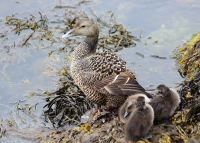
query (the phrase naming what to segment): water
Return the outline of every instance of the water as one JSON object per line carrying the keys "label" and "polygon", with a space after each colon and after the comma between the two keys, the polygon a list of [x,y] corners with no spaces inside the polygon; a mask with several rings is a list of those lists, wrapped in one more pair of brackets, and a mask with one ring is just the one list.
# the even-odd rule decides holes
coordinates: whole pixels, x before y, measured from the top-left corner
{"label": "water", "polygon": [[[200,23],[200,19],[198,19],[200,11],[200,1],[196,0],[171,0],[163,1],[155,0],[147,1],[143,0],[139,1],[134,0],[130,1],[110,0],[111,1],[101,0],[103,1],[97,0],[95,1],[80,5],[77,9],[84,11],[90,16],[89,7],[95,11],[96,15],[99,16],[109,9],[117,16],[116,21],[123,24],[128,29],[132,32],[133,35],[139,36],[142,29],[141,42],[137,42],[137,46],[123,49],[123,50],[117,53],[121,58],[127,61],[127,66],[135,73],[139,83],[145,87],[149,87],[149,85],[156,85],[163,83],[172,87],[176,87],[175,83],[183,81],[178,72],[174,70],[175,60],[171,58],[172,53],[175,48],[190,39],[191,35],[199,31]],[[8,53],[7,50],[6,45],[13,45],[14,42],[19,42],[22,38],[24,34],[28,35],[31,31],[25,31],[18,35],[11,31],[12,27],[5,26],[5,17],[8,15],[15,14],[19,18],[30,17],[30,15],[39,16],[38,11],[46,15],[50,21],[56,21],[63,18],[64,9],[52,9],[57,5],[73,6],[80,1],[72,1],[68,0],[64,1],[48,0],[28,0],[30,1],[23,0],[19,1],[13,0],[9,1],[3,0],[0,6],[0,33],[9,33],[4,37],[0,38],[1,45],[0,50],[0,119],[6,119],[12,116],[8,113],[16,107],[11,103],[20,100],[27,100],[28,103],[40,103],[35,113],[36,115],[41,116],[43,107],[45,103],[42,96],[36,96],[29,98],[24,97],[29,91],[33,91],[41,93],[45,90],[52,91],[56,90],[56,82],[59,78],[55,73],[61,66],[65,62],[64,55],[59,55],[58,58],[48,58],[48,51],[64,46],[63,42],[52,44],[54,45],[48,47],[42,46],[42,42],[45,45],[49,45],[49,41],[37,41],[31,42],[32,45],[28,47],[10,47],[10,51]],[[13,112],[15,118],[20,126],[24,127],[30,124],[31,127],[45,126],[42,119],[39,117],[39,122],[33,122],[30,118],[26,118],[28,123],[24,124],[18,119]],[[49,26],[53,29],[55,36],[61,37],[63,33],[58,30],[54,29],[55,24],[50,23]],[[168,58],[166,59],[160,59],[151,57],[150,55],[157,55]],[[54,71],[46,73],[43,72],[50,66]],[[136,54],[136,52],[143,54],[144,58]],[[29,82],[27,85],[23,82],[26,78]],[[64,25],[61,23],[57,25],[64,28]],[[20,140],[20,139],[14,137],[13,141]],[[151,40],[147,38],[151,36]]]}

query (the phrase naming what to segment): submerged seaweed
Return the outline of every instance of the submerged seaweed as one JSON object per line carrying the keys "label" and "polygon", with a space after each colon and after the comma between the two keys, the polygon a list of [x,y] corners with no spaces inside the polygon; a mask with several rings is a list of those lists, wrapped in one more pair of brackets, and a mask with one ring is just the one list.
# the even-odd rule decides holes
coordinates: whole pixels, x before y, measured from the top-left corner
{"label": "submerged seaweed", "polygon": [[135,36],[131,35],[131,33],[124,28],[122,24],[114,24],[109,30],[109,32],[107,36],[103,36],[99,38],[98,47],[98,49],[102,47],[105,49],[110,50],[115,52],[119,52],[118,51],[123,49],[125,47],[136,46],[136,43],[133,41],[141,41]]}
{"label": "submerged seaweed", "polygon": [[[14,16],[16,15],[6,16],[6,20],[5,24],[8,26],[13,26],[15,27],[11,30],[16,34],[20,35],[21,32],[27,30],[31,30],[30,34],[22,39],[22,42],[18,43],[20,44],[14,44],[14,48],[16,45],[19,46],[29,46],[31,40],[35,40],[36,39],[40,41],[44,39],[45,39],[52,42],[52,43],[56,42],[55,38],[53,35],[52,29],[51,31],[49,28],[49,21],[46,15],[44,15],[40,12],[38,10],[39,18],[31,14],[29,18],[18,18]],[[36,33],[40,33],[38,34],[36,36]]]}

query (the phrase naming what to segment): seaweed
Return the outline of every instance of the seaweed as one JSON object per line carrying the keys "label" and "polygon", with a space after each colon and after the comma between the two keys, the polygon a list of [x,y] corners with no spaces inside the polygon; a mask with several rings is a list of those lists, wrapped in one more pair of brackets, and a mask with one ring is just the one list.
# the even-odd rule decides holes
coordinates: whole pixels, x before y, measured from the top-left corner
{"label": "seaweed", "polygon": [[47,97],[47,104],[42,108],[44,108],[44,112],[43,116],[44,116],[46,121],[50,123],[53,127],[58,127],[63,126],[66,124],[79,124],[81,120],[81,116],[87,111],[91,109],[93,105],[85,96],[81,90],[75,85],[69,73],[65,67],[64,67],[60,70],[57,71],[58,75],[63,75],[64,77],[60,79],[60,88],[54,92],[50,93],[51,92],[48,92],[48,96],[55,95],[54,99],[49,99],[49,97]]}
{"label": "seaweed", "polygon": [[[136,46],[136,43],[133,41],[141,41],[135,36],[131,35],[131,33],[124,28],[122,24],[116,24],[118,23],[114,24],[109,30],[109,32],[108,36],[100,37],[99,40],[98,44],[99,48],[103,47],[104,48],[115,52],[119,52],[118,51],[131,46]],[[107,45],[111,45],[114,47],[112,48],[109,46]]]}
{"label": "seaweed", "polygon": [[29,41],[32,37],[33,40],[35,38],[34,35],[36,31],[41,32],[42,32],[39,39],[42,40],[45,38],[48,40],[53,41],[55,40],[52,38],[52,34],[51,30],[49,30],[48,26],[49,22],[46,15],[42,15],[41,12],[38,11],[39,16],[39,20],[35,19],[37,18],[31,14],[30,13],[30,18],[26,18],[20,19],[21,18],[16,18],[15,15],[7,16],[6,17],[6,25],[10,26],[14,26],[16,27],[11,30],[15,32],[15,34],[16,34],[20,35],[21,31],[28,30],[28,29],[32,31],[24,40],[24,42],[20,45],[23,46],[27,46],[29,45]]}
{"label": "seaweed", "polygon": [[198,74],[200,77],[200,32],[193,35],[190,41],[189,41],[184,45],[179,47],[174,51],[174,55],[176,59],[177,63],[177,67],[179,72],[182,77],[187,77],[185,78],[192,79],[194,76],[194,74]]}
{"label": "seaweed", "polygon": [[195,34],[187,44],[178,48],[176,52],[177,57],[177,65],[179,69],[180,70],[178,70],[182,77],[186,78],[185,79],[179,86],[180,87],[178,91],[179,95],[180,93],[181,101],[180,107],[179,109],[174,115],[171,119],[173,124],[180,127],[182,130],[181,132],[186,136],[188,141],[193,142],[193,140],[198,142],[200,139],[199,128],[200,130],[200,97],[199,99],[200,93],[200,69],[199,64],[197,67],[195,62],[199,62],[200,55],[196,52],[199,52],[200,48],[200,37],[199,33]]}

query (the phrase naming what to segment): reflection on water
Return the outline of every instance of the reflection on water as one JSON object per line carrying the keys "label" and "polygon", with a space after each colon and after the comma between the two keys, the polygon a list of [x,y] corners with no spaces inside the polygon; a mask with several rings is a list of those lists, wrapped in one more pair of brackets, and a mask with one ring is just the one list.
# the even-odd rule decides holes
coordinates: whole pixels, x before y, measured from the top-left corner
{"label": "reflection on water", "polygon": [[[141,42],[137,42],[137,46],[124,49],[118,53],[127,63],[129,68],[136,73],[136,76],[140,84],[146,87],[159,84],[164,83],[175,88],[177,82],[182,80],[178,73],[174,69],[174,59],[171,58],[172,52],[177,46],[181,45],[190,38],[191,35],[199,30],[200,22],[197,18],[200,12],[200,2],[196,0],[176,0],[160,1],[156,0],[148,1],[120,1],[112,0],[108,2],[107,0],[85,3],[78,3],[81,1],[58,1],[54,0],[34,1],[28,1],[24,0],[20,1],[8,1],[4,0],[0,6],[1,11],[0,16],[0,43],[1,41],[0,51],[0,118],[9,118],[9,111],[14,107],[11,103],[16,101],[25,99],[30,100],[34,103],[41,102],[41,105],[37,108],[36,113],[39,117],[41,114],[43,101],[40,96],[26,99],[25,96],[29,91],[41,92],[45,90],[52,91],[56,89],[56,82],[59,78],[55,73],[65,61],[64,55],[60,55],[49,58],[48,56],[48,52],[64,45],[62,41],[56,43],[50,46],[49,41],[33,41],[29,47],[12,46],[20,41],[23,37],[28,35],[31,31],[23,31],[18,35],[11,31],[14,26],[5,26],[5,16],[14,14],[19,18],[30,17],[30,15],[39,16],[38,11],[46,15],[49,21],[62,21],[65,9],[54,9],[55,6],[63,5],[64,6],[73,6],[80,4],[80,6],[76,6],[78,10],[85,11],[89,16],[93,16],[91,13],[89,8],[91,8],[97,16],[105,18],[105,12],[109,10],[113,11],[115,13],[117,22],[122,23],[125,27],[131,31],[133,35],[141,36]],[[63,23],[49,23],[50,28],[54,31],[54,36],[61,37],[62,33],[54,28],[56,24],[63,28],[65,27]],[[152,55],[157,55],[168,58],[166,59],[159,59],[150,56]],[[27,84],[21,81],[28,79],[29,83]],[[145,56],[143,57],[139,56],[136,52],[137,52]],[[34,123],[34,125],[38,125],[40,123]],[[49,68],[53,70],[46,70]]]}

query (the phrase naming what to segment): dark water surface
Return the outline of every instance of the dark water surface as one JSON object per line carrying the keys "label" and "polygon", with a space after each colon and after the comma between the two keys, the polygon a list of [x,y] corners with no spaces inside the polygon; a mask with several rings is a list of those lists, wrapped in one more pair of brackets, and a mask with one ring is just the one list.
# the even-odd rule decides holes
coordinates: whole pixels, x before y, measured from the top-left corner
{"label": "dark water surface", "polygon": [[[97,16],[106,15],[105,12],[110,9],[115,14],[117,23],[122,23],[134,36],[139,36],[142,29],[141,42],[137,42],[137,46],[123,49],[123,50],[117,53],[127,62],[129,68],[135,73],[139,83],[145,87],[149,87],[149,85],[156,85],[163,83],[174,88],[177,82],[183,81],[178,72],[174,70],[175,60],[171,58],[172,53],[175,48],[188,40],[195,33],[199,31],[200,24],[200,20],[199,16],[200,12],[200,0],[166,0],[168,1],[154,0],[149,1],[141,0],[131,0],[133,1],[125,0],[112,0],[108,1],[104,0],[95,0],[92,2],[84,3],[77,7],[78,10],[84,11],[90,16],[92,15],[89,8],[93,9]],[[9,0],[11,1],[2,0],[0,6],[0,33],[5,33],[5,37],[0,37],[0,119],[6,120],[11,118],[11,114],[20,126],[24,127],[29,125],[32,127],[44,126],[43,121],[40,117],[42,113],[42,107],[45,105],[44,96],[34,96],[26,99],[25,95],[31,91],[41,93],[46,90],[51,91],[56,90],[56,81],[60,78],[54,73],[61,67],[65,61],[64,55],[55,55],[51,57],[48,57],[48,52],[64,45],[63,38],[60,43],[56,43],[50,46],[49,41],[31,41],[30,47],[20,46],[13,47],[14,42],[17,43],[26,35],[30,34],[30,31],[23,31],[18,35],[11,31],[14,26],[5,26],[5,16],[14,14],[18,18],[30,17],[30,14],[39,17],[38,11],[46,15],[49,21],[55,21],[62,20],[65,9],[53,9],[56,5],[75,6],[79,1],[73,1],[67,0],[63,1],[49,0]],[[15,105],[10,103],[12,103],[21,100],[28,100],[25,102],[33,104],[39,102],[39,104],[35,113],[39,118],[39,122],[34,121],[30,118],[26,118],[28,123],[23,123],[14,113],[10,114],[10,111],[15,109]],[[64,28],[64,23],[52,24],[51,22],[49,25],[54,32],[54,36],[60,37],[64,34],[54,28],[55,25],[59,25]],[[160,59],[149,56],[151,55],[156,55],[166,57],[166,59]],[[20,139],[12,138],[12,142],[20,142]],[[144,58],[136,54],[136,52],[143,54]],[[8,139],[3,139],[2,142],[8,142]],[[48,71],[47,68],[53,69],[53,71]],[[28,84],[24,83],[27,78]]]}

